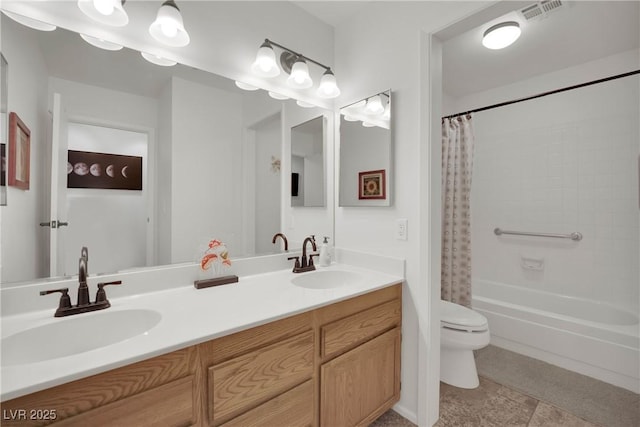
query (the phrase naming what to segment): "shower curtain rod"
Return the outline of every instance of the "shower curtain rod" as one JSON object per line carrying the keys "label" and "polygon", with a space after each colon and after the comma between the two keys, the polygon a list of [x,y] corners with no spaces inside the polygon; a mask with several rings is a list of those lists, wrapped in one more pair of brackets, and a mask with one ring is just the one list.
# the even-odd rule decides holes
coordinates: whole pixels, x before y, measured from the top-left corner
{"label": "shower curtain rod", "polygon": [[566,91],[584,87],[617,79],[633,75],[640,73],[640,70],[636,70],[628,72],[579,84],[541,93],[535,95],[503,102],[496,104],[475,109],[455,114],[442,117],[442,120],[454,118],[460,116],[496,108],[513,104],[533,99]]}

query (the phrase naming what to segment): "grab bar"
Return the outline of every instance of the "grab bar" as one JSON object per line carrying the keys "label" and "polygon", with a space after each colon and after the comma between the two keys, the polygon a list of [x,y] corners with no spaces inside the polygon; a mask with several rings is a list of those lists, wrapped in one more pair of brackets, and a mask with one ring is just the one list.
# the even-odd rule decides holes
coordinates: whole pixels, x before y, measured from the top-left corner
{"label": "grab bar", "polygon": [[502,230],[499,228],[494,228],[494,234],[498,236],[505,234],[512,235],[531,236],[542,237],[555,238],[570,239],[574,241],[578,241],[582,240],[583,236],[580,232],[573,232],[568,234],[543,233],[512,231]]}

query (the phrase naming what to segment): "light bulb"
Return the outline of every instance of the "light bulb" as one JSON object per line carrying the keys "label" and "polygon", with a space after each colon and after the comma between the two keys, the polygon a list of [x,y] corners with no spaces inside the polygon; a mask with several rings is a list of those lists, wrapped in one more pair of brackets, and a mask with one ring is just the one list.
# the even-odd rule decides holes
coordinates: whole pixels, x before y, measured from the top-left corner
{"label": "light bulb", "polygon": [[320,82],[317,92],[317,95],[323,98],[334,98],[340,95],[340,89],[338,88],[335,76],[329,68],[323,75]]}
{"label": "light bulb", "polygon": [[104,15],[111,15],[114,11],[114,7],[113,0],[93,0],[93,4],[96,10],[100,13]]}
{"label": "light bulb", "polygon": [[365,112],[371,114],[379,114],[383,112],[384,111],[384,107],[383,107],[380,95],[376,95],[368,99],[365,108]]}
{"label": "light bulb", "polygon": [[287,84],[292,87],[298,89],[304,89],[308,88],[312,86],[313,82],[309,74],[308,66],[302,57],[299,57],[293,65],[290,76],[287,80]]}
{"label": "light bulb", "polygon": [[190,38],[183,24],[183,18],[174,0],[167,0],[162,5],[158,11],[156,19],[149,27],[149,33],[158,41],[168,46],[175,47],[183,47],[190,43]]}
{"label": "light bulb", "polygon": [[77,4],[80,10],[88,17],[97,22],[108,25],[120,27],[128,24],[129,20],[128,16],[122,5],[123,0],[78,0]]}
{"label": "light bulb", "polygon": [[266,39],[265,41],[260,47],[257,53],[256,58],[252,66],[252,71],[257,75],[263,77],[274,77],[280,74],[280,70],[276,63],[275,54],[271,45]]}
{"label": "light bulb", "polygon": [[176,36],[178,29],[174,22],[166,21],[162,23],[161,23],[160,27],[163,34],[168,37],[172,38]]}
{"label": "light bulb", "polygon": [[521,33],[520,27],[518,23],[514,21],[507,22],[504,22],[493,26],[484,32],[482,43],[487,48],[494,50],[505,48],[515,42],[519,37]]}

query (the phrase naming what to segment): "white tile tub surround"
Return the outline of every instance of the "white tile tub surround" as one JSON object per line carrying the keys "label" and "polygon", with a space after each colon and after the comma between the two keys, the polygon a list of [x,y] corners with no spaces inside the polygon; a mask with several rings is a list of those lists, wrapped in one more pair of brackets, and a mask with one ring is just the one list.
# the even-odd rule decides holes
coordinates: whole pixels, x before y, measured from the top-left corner
{"label": "white tile tub surround", "polygon": [[[475,122],[476,137],[472,199],[473,259],[474,279],[487,280],[612,303],[637,312],[640,297],[639,256],[639,231],[637,161],[639,150],[639,76],[633,76],[477,114]],[[581,232],[585,238],[581,241],[509,236],[497,237],[492,233],[495,227],[510,230],[562,233]],[[524,258],[544,259],[544,268],[539,271],[522,268],[520,259]],[[613,74],[603,70],[601,76]]]}
{"label": "white tile tub surround", "polygon": [[[336,250],[342,258],[353,258],[355,264],[334,263],[323,270],[344,270],[359,274],[362,279],[347,286],[325,289],[308,289],[292,284],[291,279],[301,276],[291,272],[292,264],[286,257],[299,254],[294,252],[235,261],[232,270],[241,280],[235,284],[196,290],[192,284],[198,274],[196,263],[134,271],[110,275],[90,276],[88,282],[93,301],[97,281],[123,280],[123,285],[110,287],[106,292],[113,306],[107,310],[148,309],[158,311],[162,316],[160,323],[145,334],[108,346],[71,356],[25,365],[2,366],[0,370],[2,401],[98,373],[266,323],[383,288],[404,280],[404,261],[368,255],[363,258],[357,252]],[[74,301],[78,284],[77,277],[68,280],[42,282],[0,289],[2,308],[1,326],[3,338],[27,329],[58,321],[53,316],[59,297],[38,295],[41,290],[69,287],[71,297]],[[367,268],[359,266],[368,263],[357,259],[371,260]],[[90,316],[95,313],[86,313],[78,316]]]}

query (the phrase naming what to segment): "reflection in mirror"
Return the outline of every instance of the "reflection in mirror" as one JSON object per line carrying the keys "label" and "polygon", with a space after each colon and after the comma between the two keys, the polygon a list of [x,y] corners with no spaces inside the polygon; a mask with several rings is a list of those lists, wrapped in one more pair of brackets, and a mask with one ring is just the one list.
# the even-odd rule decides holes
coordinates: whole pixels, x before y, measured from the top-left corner
{"label": "reflection in mirror", "polygon": [[391,117],[391,91],[387,90],[354,103],[342,108],[340,118],[340,145],[339,206],[391,206],[392,152]]}
{"label": "reflection in mirror", "polygon": [[[31,130],[32,184],[28,192],[8,187],[11,204],[2,210],[2,253],[0,283],[6,284],[54,276],[77,275],[79,247],[89,246],[91,275],[135,268],[196,261],[199,248],[213,237],[225,243],[233,259],[281,251],[280,246],[271,244],[272,235],[282,231],[283,218],[292,216],[280,195],[289,184],[290,158],[282,129],[290,129],[300,109],[293,100],[275,101],[263,91],[250,92],[239,89],[232,80],[186,66],[162,67],[147,62],[138,52],[128,49],[108,51],[89,45],[75,33],[61,29],[46,33],[26,28],[2,15],[2,52],[13,67],[8,89],[16,95],[9,99],[9,111],[16,111]],[[68,150],[87,152],[103,157],[113,155],[142,159],[142,187],[67,188],[67,173],[77,175],[75,164],[67,170]],[[109,164],[92,164],[77,171],[89,180],[106,174]],[[306,109],[304,114],[323,115],[322,108]],[[37,225],[55,222],[69,223],[63,228]]]}
{"label": "reflection in mirror", "polygon": [[325,206],[326,202],[325,191],[326,186],[325,171],[325,158],[324,153],[326,120],[323,115],[291,128],[291,206],[320,207]]}
{"label": "reflection in mirror", "polygon": [[0,54],[0,206],[5,206],[7,203],[7,190],[6,186],[7,174],[7,157],[8,149],[7,145],[8,139],[8,120],[7,97],[7,82],[8,64],[4,56]]}

